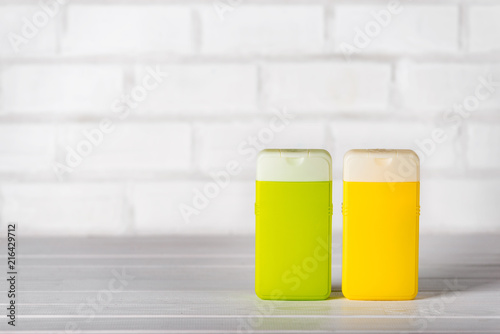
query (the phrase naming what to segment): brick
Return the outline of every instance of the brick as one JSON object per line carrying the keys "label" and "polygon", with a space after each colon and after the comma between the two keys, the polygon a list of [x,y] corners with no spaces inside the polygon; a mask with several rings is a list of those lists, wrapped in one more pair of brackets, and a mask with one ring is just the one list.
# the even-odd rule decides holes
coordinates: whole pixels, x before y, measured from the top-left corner
{"label": "brick", "polygon": [[[476,65],[468,63],[464,64],[456,63],[447,64],[443,63],[430,63],[426,64],[404,63],[398,67],[397,79],[404,106],[409,109],[416,112],[429,111],[445,111],[453,108],[454,104],[459,104],[470,103],[470,99],[474,97],[478,88],[481,87],[480,92],[482,94],[488,93],[481,81],[492,79],[496,87],[492,87],[493,91],[486,98],[479,101],[473,110],[496,109],[500,102],[500,66],[493,64]],[[475,106],[472,102],[471,106]]]}
{"label": "brick", "polygon": [[486,5],[484,6],[470,6],[468,13],[468,23],[469,31],[468,33],[469,39],[468,43],[469,47],[469,51],[476,52],[483,52],[496,51],[500,50],[500,41],[498,37],[500,33],[500,23],[498,19],[500,15],[500,5]]}
{"label": "brick", "polygon": [[500,218],[500,213],[497,208],[498,198],[500,198],[500,178],[482,179],[468,179],[436,179],[421,181],[421,207],[420,228],[421,232],[442,233],[485,233],[492,232],[496,233],[500,232],[500,226],[498,222]]}
{"label": "brick", "polygon": [[354,111],[365,110],[371,112],[383,112],[388,107],[388,101],[391,72],[390,66],[385,64],[359,63],[336,63],[318,62],[316,63],[285,63],[268,65],[264,67],[263,76],[263,93],[267,105],[273,107],[285,107],[291,111],[304,113],[313,112]]}
{"label": "brick", "polygon": [[[155,89],[141,104],[139,109],[149,112],[185,113],[183,112],[211,114],[233,112],[252,112],[257,110],[257,71],[254,65],[239,65],[235,64],[223,65],[188,64],[184,65],[168,65],[159,67],[168,74],[164,82]],[[136,84],[140,84],[147,72],[146,66],[139,66],[136,72]]]}
{"label": "brick", "polygon": [[[403,1],[394,11],[388,2],[382,5],[340,5],[335,7],[334,16],[333,33],[336,51],[344,53],[341,46],[343,42],[357,48],[356,53],[418,53],[441,52],[453,52],[458,51],[459,17],[458,7],[450,5],[406,5]],[[363,35],[367,37],[358,37]]]}
{"label": "brick", "polygon": [[206,124],[199,124],[195,127],[199,165],[203,171],[212,171],[223,170],[228,162],[232,160],[238,161],[243,169],[242,176],[253,176],[255,172],[255,166],[256,156],[259,151],[266,148],[324,148],[326,144],[326,127],[320,122],[301,121],[292,118],[287,125],[270,115],[268,121],[237,122]]}
{"label": "brick", "polygon": [[41,112],[56,113],[86,113],[107,112],[111,110],[111,102],[122,94],[123,76],[121,68],[115,65],[83,65],[79,64],[63,65],[33,65],[17,65],[6,67],[0,72],[1,96],[1,108],[4,112],[25,113],[37,113]]}
{"label": "brick", "polygon": [[[249,234],[254,232],[254,216],[255,186],[254,182],[242,182],[231,178],[228,185],[213,192],[213,198],[207,198],[207,203],[202,206],[196,214],[188,215],[186,221],[181,213],[180,207],[188,206],[196,209],[193,203],[194,199],[204,195],[195,195],[198,193],[205,194],[204,188],[215,189],[213,180],[197,181],[186,181],[188,180],[157,183],[143,183],[135,185],[133,195],[135,225],[135,231],[140,234],[174,233],[179,234],[216,234],[239,233]],[[209,189],[208,193],[212,194]]]}
{"label": "brick", "polygon": [[20,123],[8,123],[4,124],[0,124],[0,172],[5,173],[24,173],[36,176],[39,173],[51,171],[51,165],[54,158],[55,144],[55,127],[51,125]]}
{"label": "brick", "polygon": [[67,28],[62,40],[62,51],[67,54],[120,54],[129,53],[134,54],[143,53],[187,54],[193,51],[191,13],[189,7],[156,5],[84,5],[68,5]]}
{"label": "brick", "polygon": [[[149,172],[184,171],[191,168],[191,127],[184,123],[121,123],[115,120],[113,128],[109,132],[102,135],[102,131],[97,131],[99,127],[97,123],[79,124],[69,124],[61,130],[61,137],[58,158],[60,163],[68,166],[67,159],[70,155],[70,162],[76,161],[75,165],[69,165],[73,169],[70,173],[81,174],[85,175],[90,173],[108,176],[133,175],[150,177]],[[90,132],[95,144],[89,145],[89,137],[84,134]],[[77,152],[81,159],[74,158],[73,150]],[[85,156],[82,152],[91,151]]]}
{"label": "brick", "polygon": [[22,56],[45,55],[55,55],[57,44],[56,38],[57,34],[57,23],[61,13],[55,9],[62,7],[53,7],[54,17],[48,16],[42,7],[33,5],[0,5],[0,37],[0,56]]}
{"label": "brick", "polygon": [[245,4],[233,7],[219,7],[215,6],[205,7],[200,10],[202,29],[202,53],[213,54],[308,54],[322,52],[324,44],[324,16],[322,7],[315,5],[288,5],[284,6],[274,5],[259,6]]}
{"label": "brick", "polygon": [[[413,149],[419,154],[421,162],[421,168],[423,173],[429,170],[435,169],[440,170],[448,170],[453,169],[458,158],[456,155],[454,147],[457,141],[457,132],[456,128],[448,126],[438,126],[431,124],[411,122],[406,122],[386,121],[382,122],[356,121],[341,121],[332,123],[331,128],[334,145],[333,157],[341,166],[344,154],[351,149],[371,149],[375,148],[390,149]],[[433,137],[433,132],[437,129],[442,129],[446,137],[443,139],[438,135],[438,143]],[[334,171],[336,176],[341,177],[341,170]]]}
{"label": "brick", "polygon": [[8,222],[18,222],[19,230],[22,235],[63,236],[71,235],[80,236],[105,235],[119,235],[126,232],[127,214],[125,203],[125,190],[124,186],[103,183],[97,184],[81,184],[77,183],[65,184],[34,183],[26,184],[3,184],[0,189],[2,199],[1,204],[1,219],[4,225]]}
{"label": "brick", "polygon": [[500,124],[476,123],[471,123],[466,126],[467,132],[467,160],[468,164],[471,168],[486,169],[494,169],[498,170],[500,167]]}

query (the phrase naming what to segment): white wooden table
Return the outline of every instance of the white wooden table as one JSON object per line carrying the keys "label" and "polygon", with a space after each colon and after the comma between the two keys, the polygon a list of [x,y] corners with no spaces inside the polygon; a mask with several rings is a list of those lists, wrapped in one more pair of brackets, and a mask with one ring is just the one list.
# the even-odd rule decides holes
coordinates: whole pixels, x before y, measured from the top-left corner
{"label": "white wooden table", "polygon": [[[396,302],[367,302],[346,300],[340,291],[341,264],[340,241],[338,234],[334,239],[332,270],[332,294],[328,300],[311,302],[273,301],[260,301],[254,293],[254,241],[252,237],[216,237],[210,236],[188,237],[57,239],[37,238],[21,238],[18,251],[18,299],[16,332],[35,333],[72,333],[211,333],[260,332],[264,333],[385,332],[500,332],[500,235],[421,236],[420,259],[420,292],[415,300]],[[2,316],[0,322],[0,331],[12,331],[5,316],[7,283],[2,279]],[[6,249],[5,240],[1,240],[1,249]],[[120,281],[114,277],[126,275]]]}

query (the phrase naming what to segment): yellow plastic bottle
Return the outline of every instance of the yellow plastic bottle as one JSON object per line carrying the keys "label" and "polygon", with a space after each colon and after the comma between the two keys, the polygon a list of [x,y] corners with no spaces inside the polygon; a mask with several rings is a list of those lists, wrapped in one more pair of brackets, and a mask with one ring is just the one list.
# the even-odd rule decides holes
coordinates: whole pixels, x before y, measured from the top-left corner
{"label": "yellow plastic bottle", "polygon": [[255,289],[257,295],[262,299],[287,300],[319,300],[329,298],[331,291],[331,237],[332,191],[331,158],[326,150],[265,150],[259,153],[257,164],[256,197],[255,211],[256,215],[256,256]]}
{"label": "yellow plastic bottle", "polygon": [[354,300],[411,300],[418,294],[418,252],[419,230],[419,158],[412,150],[350,150],[344,157],[343,186],[343,248],[342,271],[342,292],[346,298]]}

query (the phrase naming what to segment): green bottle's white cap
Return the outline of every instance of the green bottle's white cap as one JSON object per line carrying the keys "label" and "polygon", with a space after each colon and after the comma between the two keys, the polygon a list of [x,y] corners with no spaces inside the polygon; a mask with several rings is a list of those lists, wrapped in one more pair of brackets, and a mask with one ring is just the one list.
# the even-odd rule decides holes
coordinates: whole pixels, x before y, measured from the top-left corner
{"label": "green bottle's white cap", "polygon": [[257,181],[301,182],[328,181],[332,181],[332,160],[330,155],[326,150],[316,149],[267,149],[260,152],[257,159]]}
{"label": "green bottle's white cap", "polygon": [[418,156],[414,151],[410,150],[362,149],[355,149],[347,152],[344,157],[343,180],[351,182],[416,182],[420,180],[420,164]]}

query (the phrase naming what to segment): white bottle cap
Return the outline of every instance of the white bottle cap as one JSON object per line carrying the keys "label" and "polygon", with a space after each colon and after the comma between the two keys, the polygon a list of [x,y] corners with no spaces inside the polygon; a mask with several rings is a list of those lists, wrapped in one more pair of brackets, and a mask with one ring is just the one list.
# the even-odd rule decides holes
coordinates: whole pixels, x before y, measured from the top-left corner
{"label": "white bottle cap", "polygon": [[374,149],[365,150],[358,149],[348,151],[344,157],[343,180],[351,182],[416,182],[420,180],[420,163],[417,154],[411,150],[396,150]]}
{"label": "white bottle cap", "polygon": [[316,149],[267,149],[260,152],[257,159],[257,181],[301,182],[328,181],[332,181],[332,160],[330,155],[326,150]]}

